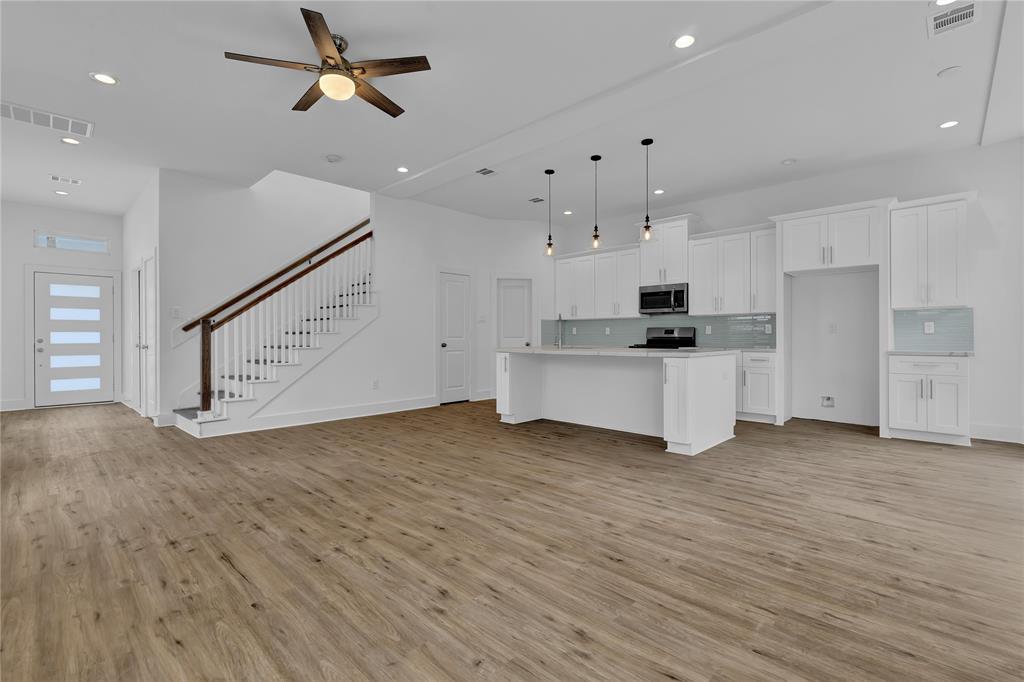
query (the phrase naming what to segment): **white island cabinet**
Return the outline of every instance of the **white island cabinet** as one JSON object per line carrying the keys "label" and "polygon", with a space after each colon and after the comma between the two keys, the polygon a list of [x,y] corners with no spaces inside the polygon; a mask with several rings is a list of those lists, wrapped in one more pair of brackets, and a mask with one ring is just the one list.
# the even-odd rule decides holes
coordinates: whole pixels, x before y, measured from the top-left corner
{"label": "white island cabinet", "polygon": [[535,347],[502,349],[497,354],[497,403],[502,422],[513,425],[542,418],[659,437],[667,441],[666,451],[693,456],[733,437],[736,414],[736,370],[734,353],[727,351],[652,351],[644,349]]}

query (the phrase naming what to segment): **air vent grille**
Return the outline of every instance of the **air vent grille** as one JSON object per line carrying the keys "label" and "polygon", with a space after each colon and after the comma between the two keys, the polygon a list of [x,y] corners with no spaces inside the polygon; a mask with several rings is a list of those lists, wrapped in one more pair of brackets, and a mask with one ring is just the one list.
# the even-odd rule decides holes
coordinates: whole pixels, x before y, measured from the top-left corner
{"label": "air vent grille", "polygon": [[69,133],[83,137],[92,137],[94,124],[89,122],[64,115],[43,111],[12,103],[2,102],[0,106],[0,118],[10,119],[49,128],[65,133]]}
{"label": "air vent grille", "polygon": [[929,21],[929,30],[931,36],[936,36],[953,30],[972,23],[975,18],[976,6],[974,2],[961,5],[932,16]]}
{"label": "air vent grille", "polygon": [[540,203],[544,201],[544,199],[540,197],[534,197],[527,200],[533,203]]}
{"label": "air vent grille", "polygon": [[56,182],[61,184],[65,184],[73,186],[79,186],[83,183],[81,179],[66,177],[68,176],[51,175],[50,177],[51,181]]}
{"label": "air vent grille", "polygon": [[485,167],[475,171],[475,173],[485,176],[496,173],[495,172],[495,171],[491,169]]}

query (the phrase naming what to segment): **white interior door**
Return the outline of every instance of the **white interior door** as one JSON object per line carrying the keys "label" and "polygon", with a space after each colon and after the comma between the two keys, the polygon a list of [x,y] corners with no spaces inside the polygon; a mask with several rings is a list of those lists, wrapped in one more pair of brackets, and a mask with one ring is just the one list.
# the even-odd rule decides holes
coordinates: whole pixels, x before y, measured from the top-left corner
{"label": "white interior door", "polygon": [[439,283],[439,402],[444,403],[468,400],[470,396],[469,376],[470,372],[469,350],[470,308],[470,279],[467,275],[441,272]]}
{"label": "white interior door", "polygon": [[144,260],[140,281],[142,286],[140,311],[141,325],[139,356],[140,360],[143,407],[142,416],[155,417],[158,413],[158,389],[157,358],[156,354],[158,326],[157,306],[156,261],[154,257]]}
{"label": "white interior door", "polygon": [[130,272],[124,291],[127,302],[124,321],[126,344],[124,352],[123,391],[123,399],[128,406],[141,413],[142,412],[141,371],[139,352],[140,340],[142,335],[140,311],[141,303],[141,269],[135,269]]}
{"label": "white interior door", "polygon": [[109,276],[88,276],[38,272],[35,276],[34,309],[34,344],[35,403],[36,407],[112,401],[114,397],[113,346],[113,278]]}
{"label": "white interior door", "polygon": [[498,284],[498,340],[499,348],[520,347],[529,346],[532,334],[531,315],[531,307],[532,293],[531,281],[527,279],[499,279]]}

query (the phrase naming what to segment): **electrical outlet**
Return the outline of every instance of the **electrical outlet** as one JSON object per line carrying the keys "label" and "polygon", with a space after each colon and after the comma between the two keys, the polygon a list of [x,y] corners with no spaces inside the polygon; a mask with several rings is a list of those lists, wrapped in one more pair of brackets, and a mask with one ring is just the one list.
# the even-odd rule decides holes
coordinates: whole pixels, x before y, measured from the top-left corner
{"label": "electrical outlet", "polygon": [[770,323],[766,323],[764,328],[765,334],[771,334],[772,332],[772,324]]}
{"label": "electrical outlet", "polygon": [[833,335],[838,334],[838,323],[834,322],[830,322],[828,325],[828,333]]}
{"label": "electrical outlet", "polygon": [[572,327],[571,332],[572,335],[576,335],[577,333],[577,329],[576,327]]}
{"label": "electrical outlet", "polygon": [[374,390],[378,390],[380,386],[380,380],[376,378],[372,381],[372,389]]}
{"label": "electrical outlet", "polygon": [[710,335],[712,334],[711,327],[710,325],[706,325],[705,328],[705,335]]}
{"label": "electrical outlet", "polygon": [[605,327],[605,335],[610,335],[610,327]]}
{"label": "electrical outlet", "polygon": [[934,321],[925,321],[924,326],[923,333],[927,335],[935,333],[935,325]]}
{"label": "electrical outlet", "polygon": [[828,408],[835,408],[835,400],[833,396],[821,396],[821,406]]}

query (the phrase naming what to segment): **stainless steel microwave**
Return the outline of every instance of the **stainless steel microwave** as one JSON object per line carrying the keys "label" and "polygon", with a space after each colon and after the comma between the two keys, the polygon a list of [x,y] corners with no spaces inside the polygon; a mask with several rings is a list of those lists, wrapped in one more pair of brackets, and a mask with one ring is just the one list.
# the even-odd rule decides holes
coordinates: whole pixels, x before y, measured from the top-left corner
{"label": "stainless steel microwave", "polygon": [[677,284],[669,284],[642,286],[639,291],[639,313],[645,314],[688,313],[688,283],[679,283]]}

